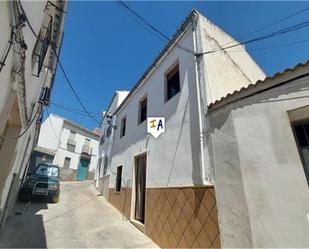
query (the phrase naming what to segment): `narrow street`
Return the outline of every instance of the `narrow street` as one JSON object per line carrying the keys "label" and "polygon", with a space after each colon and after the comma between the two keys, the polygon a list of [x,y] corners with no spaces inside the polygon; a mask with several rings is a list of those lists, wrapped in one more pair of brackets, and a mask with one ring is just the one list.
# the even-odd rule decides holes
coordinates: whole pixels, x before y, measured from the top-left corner
{"label": "narrow street", "polygon": [[123,219],[120,213],[100,196],[97,196],[92,180],[91,181],[77,182],[62,183],[60,202],[56,204],[47,203],[41,200],[34,201],[30,206],[23,204],[18,204],[15,210],[15,214],[8,218],[6,225],[0,236],[0,248],[18,248],[22,247],[41,248],[59,247],[64,248],[75,247],[92,248],[96,247],[105,248],[155,248],[157,247],[151,240],[138,230],[128,221]]}

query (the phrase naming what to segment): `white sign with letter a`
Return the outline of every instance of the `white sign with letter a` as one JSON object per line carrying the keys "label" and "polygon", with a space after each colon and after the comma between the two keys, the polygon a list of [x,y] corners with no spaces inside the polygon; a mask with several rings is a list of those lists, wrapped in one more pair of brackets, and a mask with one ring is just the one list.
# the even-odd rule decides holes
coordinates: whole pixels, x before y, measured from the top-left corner
{"label": "white sign with letter a", "polygon": [[159,137],[159,135],[165,132],[165,118],[163,117],[148,117],[147,120],[147,133],[149,133],[155,138]]}

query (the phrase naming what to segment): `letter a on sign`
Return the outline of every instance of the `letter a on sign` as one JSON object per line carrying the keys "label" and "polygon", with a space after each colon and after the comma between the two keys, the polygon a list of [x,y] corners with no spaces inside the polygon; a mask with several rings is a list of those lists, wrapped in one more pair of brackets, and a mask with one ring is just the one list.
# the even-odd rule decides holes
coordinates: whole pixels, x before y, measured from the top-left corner
{"label": "letter a on sign", "polygon": [[147,133],[149,133],[155,138],[159,137],[159,135],[165,132],[165,118],[163,117],[148,117],[147,120]]}

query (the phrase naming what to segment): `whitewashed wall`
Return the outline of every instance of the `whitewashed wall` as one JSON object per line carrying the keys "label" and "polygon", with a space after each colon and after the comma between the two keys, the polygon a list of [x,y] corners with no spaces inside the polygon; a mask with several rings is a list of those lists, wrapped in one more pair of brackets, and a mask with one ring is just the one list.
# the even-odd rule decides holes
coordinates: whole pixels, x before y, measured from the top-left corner
{"label": "whitewashed wall", "polygon": [[[54,163],[62,167],[64,162],[65,157],[71,158],[70,169],[77,169],[85,139],[86,138],[90,139],[90,146],[92,149],[92,154],[90,163],[89,167],[89,171],[94,171],[96,168],[98,155],[99,143],[99,137],[90,132],[87,132],[84,130],[71,125],[63,119],[64,118],[54,114],[50,114],[48,118],[42,124],[38,142],[38,146],[55,151]],[[75,152],[71,152],[67,150],[67,143],[71,130],[76,132],[75,140],[76,144]]]}
{"label": "whitewashed wall", "polygon": [[[263,80],[265,78],[265,74],[262,70],[251,57],[245,49],[244,45],[233,48],[219,51],[203,55],[201,62],[202,78],[205,88],[203,90],[206,95],[206,99],[205,104],[209,105],[225,96],[229,93],[231,93],[259,80]],[[199,15],[197,32],[199,45],[197,49],[198,52],[205,52],[217,50],[232,45],[240,43],[226,33],[208,19],[202,15]]]}
{"label": "whitewashed wall", "polygon": [[59,143],[60,143],[59,139],[62,131],[63,123],[63,118],[57,115],[52,114],[51,113],[47,119],[42,123],[39,137],[38,142],[38,146],[41,147],[55,151],[59,148]]}
{"label": "whitewashed wall", "polygon": [[[211,129],[211,139],[208,146],[213,147],[213,161],[215,172],[215,182],[220,231],[222,246],[231,248],[238,247],[244,248],[251,247],[271,248],[294,247],[309,247],[309,203],[308,186],[303,167],[297,148],[287,111],[293,110],[300,107],[309,105],[309,77],[307,77],[236,102],[211,113],[210,119]],[[308,68],[299,73],[308,73]],[[280,78],[283,82],[288,76]],[[289,77],[293,76],[292,72]]]}
{"label": "whitewashed wall", "polygon": [[[195,78],[194,56],[184,51],[177,49],[173,49],[159,64],[151,75],[121,111],[118,113],[114,141],[111,170],[115,173],[117,166],[123,165],[123,177],[127,186],[131,187],[134,161],[134,156],[142,153],[147,152],[147,187],[163,186],[192,185],[195,177],[198,181],[199,174],[194,167],[199,167],[199,165],[192,165],[192,150],[198,150],[198,146],[197,142],[191,140],[191,134],[197,131],[193,129],[194,125],[193,115],[195,98],[189,98],[189,95],[194,96]],[[146,133],[146,122],[138,124],[139,101],[147,94],[147,116],[162,116],[166,118],[166,133],[155,139]],[[165,73],[177,62],[179,63],[180,81],[181,91],[170,100],[165,103]],[[193,50],[193,43],[192,30],[190,27],[179,43],[183,46]],[[127,116],[126,135],[120,139],[121,118],[125,115]],[[115,184],[115,175],[111,173],[110,186],[112,189]]]}
{"label": "whitewashed wall", "polygon": [[[44,69],[42,70],[39,78],[32,75],[32,55],[33,49],[36,43],[37,39],[32,33],[27,23],[22,29],[23,38],[27,46],[25,61],[25,68],[24,83],[19,82],[11,76],[15,65],[17,70],[21,59],[18,53],[13,53],[14,49],[18,51],[16,44],[12,45],[3,69],[0,74],[1,89],[0,94],[0,132],[1,134],[7,120],[10,109],[10,103],[16,95],[17,99],[22,123],[22,130],[28,126],[28,121],[33,119],[34,115],[38,107],[37,101],[39,97],[42,88],[46,83],[46,75],[51,73]],[[20,182],[24,174],[28,160],[30,156],[35,136],[35,130],[36,122],[33,122],[31,126],[23,136],[19,138],[15,150],[12,161],[13,165],[6,179],[4,188],[2,193],[0,193],[1,198],[0,211],[4,206],[7,200],[10,189],[12,189],[9,202],[14,202],[16,194]],[[0,40],[0,52],[1,60],[7,48],[7,45],[10,38],[11,27],[16,24],[13,12],[13,1],[0,1],[0,29],[1,33]],[[47,1],[42,1],[36,2],[32,1],[20,1],[36,34],[38,34],[42,26],[42,22],[45,14],[44,9]],[[17,175],[18,181],[12,184],[14,173]],[[46,59],[49,55],[49,52],[47,52]]]}
{"label": "whitewashed wall", "polygon": [[[71,158],[70,169],[77,169],[82,151],[82,147],[86,138],[90,139],[90,146],[92,149],[92,154],[90,163],[89,167],[89,171],[94,171],[96,168],[97,160],[98,156],[99,138],[89,133],[71,126],[67,124],[64,124],[61,134],[60,139],[60,143],[59,148],[56,153],[54,160],[54,163],[62,167],[64,162],[65,157]],[[76,132],[75,139],[76,143],[75,152],[71,152],[67,150],[67,142],[69,138],[70,132],[71,130]]]}

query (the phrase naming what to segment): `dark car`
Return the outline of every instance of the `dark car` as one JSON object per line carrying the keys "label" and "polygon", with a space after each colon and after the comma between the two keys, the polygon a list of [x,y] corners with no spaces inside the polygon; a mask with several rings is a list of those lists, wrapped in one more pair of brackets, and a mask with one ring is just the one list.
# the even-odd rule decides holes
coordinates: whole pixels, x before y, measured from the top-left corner
{"label": "dark car", "polygon": [[38,165],[33,173],[29,174],[28,178],[22,190],[27,193],[29,197],[30,196],[40,196],[47,197],[51,202],[56,203],[59,201],[60,193],[60,183],[59,185],[60,177],[60,170],[58,166],[52,164],[42,163]]}

